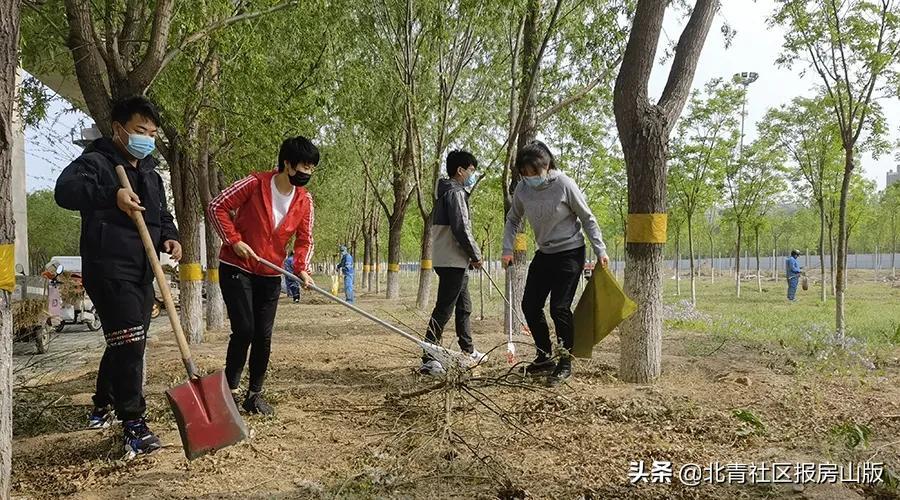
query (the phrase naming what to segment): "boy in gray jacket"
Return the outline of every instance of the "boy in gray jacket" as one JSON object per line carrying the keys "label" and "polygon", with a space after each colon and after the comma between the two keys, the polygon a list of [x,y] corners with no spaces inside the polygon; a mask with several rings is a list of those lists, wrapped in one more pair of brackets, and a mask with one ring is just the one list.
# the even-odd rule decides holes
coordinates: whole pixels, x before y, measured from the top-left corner
{"label": "boy in gray jacket", "polygon": [[[537,358],[525,368],[528,374],[552,372],[549,382],[554,385],[571,376],[571,358],[569,354],[574,344],[574,325],[571,307],[585,263],[585,243],[582,231],[586,233],[602,266],[608,266],[608,258],[600,229],[580,189],[573,180],[557,169],[552,153],[543,142],[534,141],[517,152],[516,167],[523,178],[514,191],[512,205],[507,215],[503,245],[503,262],[506,267],[512,261],[514,238],[524,215],[533,229],[538,248],[530,265],[522,302],[522,309],[536,345]],[[557,337],[564,348],[555,366],[551,359],[552,347],[548,326],[543,309],[549,295],[550,301],[550,313],[554,323]]]}
{"label": "boy in gray jacket", "polygon": [[[470,191],[477,178],[476,170],[478,163],[475,157],[467,151],[455,150],[447,154],[446,171],[449,178],[440,180],[437,189],[437,199],[434,206],[432,231],[433,245],[433,267],[439,278],[437,298],[426,334],[426,341],[440,345],[443,330],[451,315],[455,313],[456,332],[461,350],[471,356],[474,361],[481,362],[485,356],[474,348],[469,321],[472,306],[468,290],[468,272],[470,268],[481,269],[481,253],[472,234],[468,202]],[[420,370],[421,374],[436,375],[444,373],[444,367],[425,352]]]}

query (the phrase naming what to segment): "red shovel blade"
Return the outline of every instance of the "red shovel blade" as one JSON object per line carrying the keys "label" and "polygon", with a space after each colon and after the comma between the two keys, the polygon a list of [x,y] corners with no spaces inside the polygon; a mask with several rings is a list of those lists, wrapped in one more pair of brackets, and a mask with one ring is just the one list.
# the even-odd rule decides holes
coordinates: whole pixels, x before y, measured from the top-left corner
{"label": "red shovel blade", "polygon": [[247,429],[238,411],[222,370],[213,374],[189,381],[166,391],[167,398],[173,411],[179,430],[185,454],[188,459],[192,460],[210,452],[238,443],[248,436]]}

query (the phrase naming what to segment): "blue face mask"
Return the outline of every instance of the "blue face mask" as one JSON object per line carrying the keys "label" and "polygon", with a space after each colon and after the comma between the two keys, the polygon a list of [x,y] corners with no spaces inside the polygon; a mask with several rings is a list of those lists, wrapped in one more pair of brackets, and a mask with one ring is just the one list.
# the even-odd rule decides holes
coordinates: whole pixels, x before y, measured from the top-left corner
{"label": "blue face mask", "polygon": [[139,134],[129,134],[129,139],[126,148],[131,155],[138,159],[143,159],[152,153],[155,149],[155,139],[151,137]]}
{"label": "blue face mask", "polygon": [[546,178],[543,176],[523,176],[522,179],[527,185],[533,188],[537,188],[541,186],[546,182]]}
{"label": "blue face mask", "polygon": [[472,173],[464,182],[464,186],[467,187],[471,187],[475,185],[478,177],[478,173]]}
{"label": "blue face mask", "polygon": [[141,134],[128,134],[128,141],[124,148],[134,157],[137,159],[143,159],[152,153],[155,149],[155,139],[151,137]]}

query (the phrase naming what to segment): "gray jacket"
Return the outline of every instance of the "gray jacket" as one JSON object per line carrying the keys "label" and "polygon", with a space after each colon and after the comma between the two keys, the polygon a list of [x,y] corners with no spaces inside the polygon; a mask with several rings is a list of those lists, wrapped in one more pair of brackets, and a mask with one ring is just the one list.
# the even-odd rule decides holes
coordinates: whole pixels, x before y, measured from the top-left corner
{"label": "gray jacket", "polygon": [[451,179],[441,179],[438,184],[437,197],[432,215],[433,221],[431,232],[433,244],[433,267],[468,268],[471,262],[480,261],[482,256],[472,233],[468,202],[469,194],[461,184]]}
{"label": "gray jacket", "polygon": [[575,249],[585,245],[582,229],[583,227],[598,258],[606,255],[606,249],[600,229],[581,191],[573,180],[558,170],[550,170],[548,174],[548,182],[538,188],[533,188],[522,182],[517,184],[513,197],[512,205],[507,215],[503,244],[503,255],[512,255],[515,234],[524,214],[533,229],[538,249],[545,254],[553,254]]}

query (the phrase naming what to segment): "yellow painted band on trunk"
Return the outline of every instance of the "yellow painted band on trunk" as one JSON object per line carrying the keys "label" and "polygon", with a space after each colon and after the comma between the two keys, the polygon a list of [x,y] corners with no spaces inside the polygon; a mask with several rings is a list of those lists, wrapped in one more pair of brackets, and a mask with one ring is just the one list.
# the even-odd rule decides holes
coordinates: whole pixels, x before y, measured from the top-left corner
{"label": "yellow painted band on trunk", "polygon": [[209,268],[207,271],[207,280],[212,283],[218,283],[219,281],[219,269],[217,268]]}
{"label": "yellow painted band on trunk", "polygon": [[371,266],[369,265],[364,265],[363,268],[363,272],[366,273],[371,272]]}
{"label": "yellow painted band on trunk", "polygon": [[524,233],[519,233],[515,235],[514,246],[514,251],[527,251],[527,235]]}
{"label": "yellow painted band on trunk", "polygon": [[203,276],[202,269],[200,263],[183,263],[179,265],[179,276],[181,281],[203,281]]}
{"label": "yellow painted band on trunk", "polygon": [[432,264],[432,260],[422,260],[421,263],[421,269],[424,270],[430,270],[433,268]]}
{"label": "yellow painted band on trunk", "polygon": [[399,272],[400,270],[400,265],[398,264],[389,263],[388,266],[388,271],[391,272]]}
{"label": "yellow painted band on trunk", "polygon": [[15,244],[4,244],[0,246],[0,289],[4,290],[11,293],[15,290]]}
{"label": "yellow painted band on trunk", "polygon": [[650,213],[648,214],[628,214],[626,241],[632,243],[645,243],[662,244],[667,241],[667,213]]}

